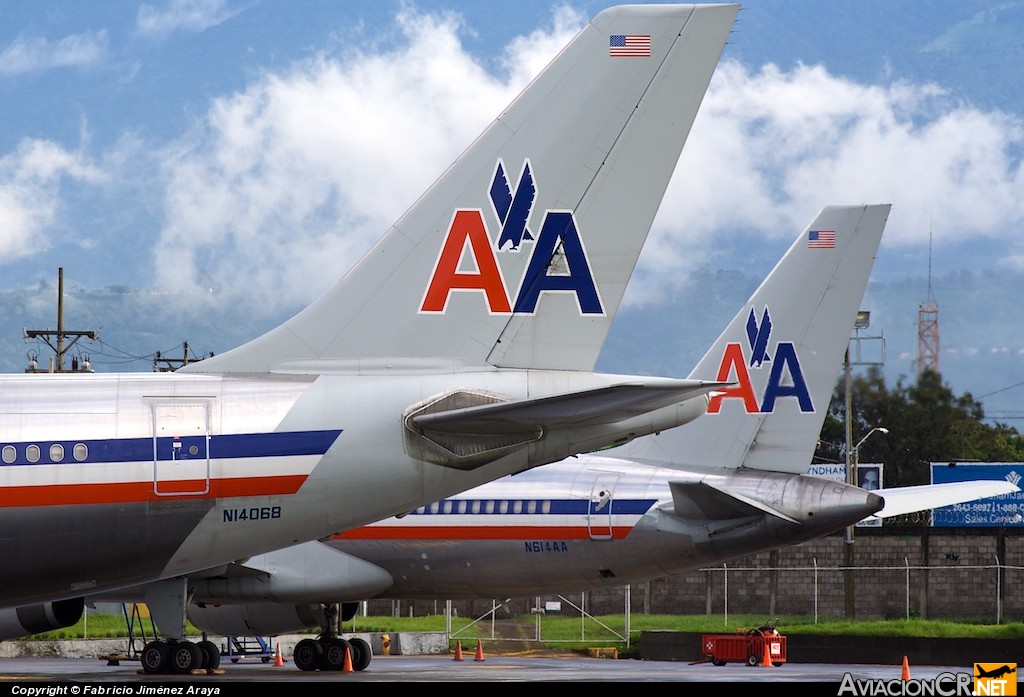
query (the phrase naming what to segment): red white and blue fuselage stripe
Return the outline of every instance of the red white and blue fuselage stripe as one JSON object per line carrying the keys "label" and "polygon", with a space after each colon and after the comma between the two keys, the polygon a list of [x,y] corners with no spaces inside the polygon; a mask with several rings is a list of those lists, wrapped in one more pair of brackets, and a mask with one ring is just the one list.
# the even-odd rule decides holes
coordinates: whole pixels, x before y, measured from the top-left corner
{"label": "red white and blue fuselage stripe", "polygon": [[[196,498],[222,498],[295,493],[340,434],[341,430],[322,430],[178,437],[154,437],[68,441],[7,443],[0,445],[0,452],[14,454],[0,461],[0,508],[31,506],[142,502],[160,498],[153,481],[158,472],[165,490]],[[202,440],[202,447],[192,460],[180,460],[174,444]],[[169,468],[172,462],[187,465],[180,474]],[[33,462],[28,452],[38,452]],[[55,461],[54,454],[64,456]]]}
{"label": "red white and blue fuselage stripe", "polygon": [[344,540],[487,540],[590,539],[596,535],[618,539],[625,537],[658,500],[654,498],[618,499],[611,502],[611,511],[593,512],[593,502],[585,499],[476,499],[461,498],[444,500],[419,509],[400,519],[395,518],[337,534],[333,539]]}

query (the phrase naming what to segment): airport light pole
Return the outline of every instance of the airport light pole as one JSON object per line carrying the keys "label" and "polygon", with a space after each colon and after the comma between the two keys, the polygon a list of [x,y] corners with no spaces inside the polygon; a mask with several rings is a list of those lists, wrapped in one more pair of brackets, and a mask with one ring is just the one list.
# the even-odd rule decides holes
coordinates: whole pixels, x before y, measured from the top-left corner
{"label": "airport light pole", "polygon": [[[861,332],[870,326],[870,311],[860,310],[856,314],[853,327],[854,333],[849,339],[844,359],[845,397],[845,458],[847,483],[857,486],[854,464],[854,452],[852,433],[853,427],[852,374],[852,365],[870,365],[861,359],[861,345],[863,340],[872,339],[879,339],[884,363],[884,337],[872,337],[862,336]],[[844,574],[844,587],[846,614],[852,620],[855,615],[854,543],[854,525],[850,524],[846,530],[844,552],[846,570]],[[855,349],[855,355],[851,358],[851,344]],[[863,438],[858,446],[863,443]]]}
{"label": "airport light pole", "polygon": [[[850,353],[850,343],[856,342],[858,360],[857,365],[861,364],[859,359],[860,353],[860,331],[869,327],[870,323],[870,311],[859,310],[855,318],[854,325],[855,335],[848,343],[844,359],[845,397],[845,458],[847,483],[856,486],[857,484],[854,468],[853,455],[855,449],[852,445],[853,412],[852,395],[852,373],[851,368],[853,364]],[[847,545],[853,545],[853,524],[847,527],[845,541]],[[852,551],[847,549],[847,556],[852,558]]]}

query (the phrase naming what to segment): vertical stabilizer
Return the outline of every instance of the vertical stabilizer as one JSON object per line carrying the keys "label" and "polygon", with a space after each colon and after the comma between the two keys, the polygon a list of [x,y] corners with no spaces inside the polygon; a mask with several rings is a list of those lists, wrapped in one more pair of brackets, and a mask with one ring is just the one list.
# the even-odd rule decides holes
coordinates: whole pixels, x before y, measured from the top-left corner
{"label": "vertical stabilizer", "polygon": [[595,17],[525,89],[334,288],[285,324],[234,350],[188,366],[194,372],[251,372],[396,367],[495,367],[592,370],[738,10],[738,5],[631,5],[607,9]]}
{"label": "vertical stabilizer", "polygon": [[661,464],[706,467],[744,467],[806,474],[813,454],[891,206],[880,205],[826,207],[798,238],[691,373],[689,377],[737,383],[712,397],[707,414],[692,424],[638,440],[616,450],[616,454]]}

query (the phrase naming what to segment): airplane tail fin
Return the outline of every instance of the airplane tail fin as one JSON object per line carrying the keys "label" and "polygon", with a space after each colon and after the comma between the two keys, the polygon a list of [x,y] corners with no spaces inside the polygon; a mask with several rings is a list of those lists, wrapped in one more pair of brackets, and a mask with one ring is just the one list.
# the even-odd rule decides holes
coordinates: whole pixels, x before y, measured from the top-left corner
{"label": "airplane tail fin", "polygon": [[889,204],[826,207],[798,238],[691,373],[689,377],[735,383],[711,396],[707,414],[691,425],[639,439],[616,451],[624,456],[664,464],[715,468],[742,467],[806,474],[813,455],[889,212]]}
{"label": "airplane tail fin", "polygon": [[627,5],[601,11],[522,92],[334,288],[289,321],[245,345],[186,367],[194,372],[312,372],[323,370],[425,369],[471,367],[541,368],[591,371],[593,367],[740,6],[724,5]]}

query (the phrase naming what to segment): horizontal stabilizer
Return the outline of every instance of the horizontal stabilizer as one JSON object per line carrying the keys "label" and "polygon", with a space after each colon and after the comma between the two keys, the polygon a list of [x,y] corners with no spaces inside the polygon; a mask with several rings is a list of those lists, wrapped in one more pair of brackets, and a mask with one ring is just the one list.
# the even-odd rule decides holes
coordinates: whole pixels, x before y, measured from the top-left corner
{"label": "horizontal stabilizer", "polygon": [[797,520],[760,502],[739,494],[719,489],[705,482],[670,482],[675,514],[682,518],[705,518],[709,520],[725,520],[752,516],[766,513],[799,525]]}
{"label": "horizontal stabilizer", "polygon": [[968,482],[954,482],[939,484],[892,488],[876,491],[884,500],[884,507],[869,519],[891,517],[961,503],[971,502],[989,497],[1014,493],[1020,491],[1019,487],[1006,481],[990,480],[980,480]]}
{"label": "horizontal stabilizer", "polygon": [[470,434],[485,434],[520,433],[540,428],[546,430],[583,424],[594,425],[612,423],[643,414],[717,390],[729,384],[725,383],[687,379],[652,379],[539,398],[500,402],[430,413],[418,413],[409,418],[410,425],[421,431]]}

